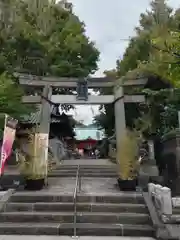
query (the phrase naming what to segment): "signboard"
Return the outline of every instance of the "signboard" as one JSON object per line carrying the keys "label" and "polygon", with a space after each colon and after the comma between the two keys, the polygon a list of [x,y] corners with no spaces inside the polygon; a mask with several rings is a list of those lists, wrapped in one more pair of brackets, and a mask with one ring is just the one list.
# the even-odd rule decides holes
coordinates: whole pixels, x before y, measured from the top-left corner
{"label": "signboard", "polygon": [[86,80],[81,80],[83,81],[78,81],[77,84],[77,100],[81,100],[86,101],[88,100],[88,85]]}
{"label": "signboard", "polygon": [[41,161],[41,167],[46,171],[43,173],[47,175],[48,167],[48,142],[49,142],[48,138],[48,134],[40,133],[36,133],[35,136],[35,141],[37,149],[37,154],[39,158],[39,161]]}

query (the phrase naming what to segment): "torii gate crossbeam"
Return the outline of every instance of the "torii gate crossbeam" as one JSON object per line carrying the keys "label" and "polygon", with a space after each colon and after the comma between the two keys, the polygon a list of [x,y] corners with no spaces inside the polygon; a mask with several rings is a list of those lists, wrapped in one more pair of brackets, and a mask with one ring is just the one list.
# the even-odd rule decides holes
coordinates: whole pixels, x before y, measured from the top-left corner
{"label": "torii gate crossbeam", "polygon": [[[115,102],[117,99],[113,96],[115,95],[89,95],[87,101],[81,100],[77,100],[75,95],[52,95],[50,99],[53,103],[62,104],[69,104],[84,105],[91,104],[89,105],[93,105],[109,104]],[[136,102],[134,103],[143,102],[144,100],[144,96],[142,95],[125,95],[123,98],[123,102],[125,103]],[[41,96],[25,96],[22,98],[22,102],[32,104],[32,103],[36,104],[41,103]]]}

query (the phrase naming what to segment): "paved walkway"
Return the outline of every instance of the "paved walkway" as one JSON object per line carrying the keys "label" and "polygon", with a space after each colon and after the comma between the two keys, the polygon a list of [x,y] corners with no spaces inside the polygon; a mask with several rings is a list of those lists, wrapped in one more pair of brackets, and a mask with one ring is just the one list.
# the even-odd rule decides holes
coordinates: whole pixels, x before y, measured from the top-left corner
{"label": "paved walkway", "polygon": [[20,235],[22,236],[16,235],[0,235],[0,240],[25,240],[23,239],[30,240],[69,240],[73,239],[86,240],[154,240],[156,239],[145,237],[94,237],[88,236],[90,237],[84,237],[74,238],[66,236],[26,236]]}

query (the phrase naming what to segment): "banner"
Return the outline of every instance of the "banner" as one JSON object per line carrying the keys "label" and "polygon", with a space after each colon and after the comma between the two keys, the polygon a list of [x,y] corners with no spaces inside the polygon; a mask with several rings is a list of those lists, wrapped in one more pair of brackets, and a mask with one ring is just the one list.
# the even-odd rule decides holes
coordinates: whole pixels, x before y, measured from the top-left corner
{"label": "banner", "polygon": [[48,134],[40,133],[36,133],[35,136],[35,148],[36,150],[34,154],[38,159],[38,166],[40,173],[47,176],[48,172],[48,144],[49,140],[48,138]]}
{"label": "banner", "polygon": [[1,152],[0,167],[0,177],[3,174],[5,163],[9,156],[11,155],[12,149],[13,144],[15,139],[16,129],[18,122],[16,119],[14,119],[7,115],[5,115],[5,119],[4,130],[3,140],[1,148]]}

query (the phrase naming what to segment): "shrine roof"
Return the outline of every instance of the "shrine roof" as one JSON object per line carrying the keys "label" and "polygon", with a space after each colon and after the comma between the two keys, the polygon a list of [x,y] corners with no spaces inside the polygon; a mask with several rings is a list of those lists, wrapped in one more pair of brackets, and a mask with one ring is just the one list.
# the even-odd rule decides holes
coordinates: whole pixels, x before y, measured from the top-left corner
{"label": "shrine roof", "polygon": [[88,129],[88,127],[84,128],[80,128],[80,127],[78,128],[74,128],[74,133],[75,131],[76,137],[75,135],[76,140],[85,140],[89,139],[98,140],[102,140],[104,137],[104,133],[103,131],[96,128],[89,127]]}

